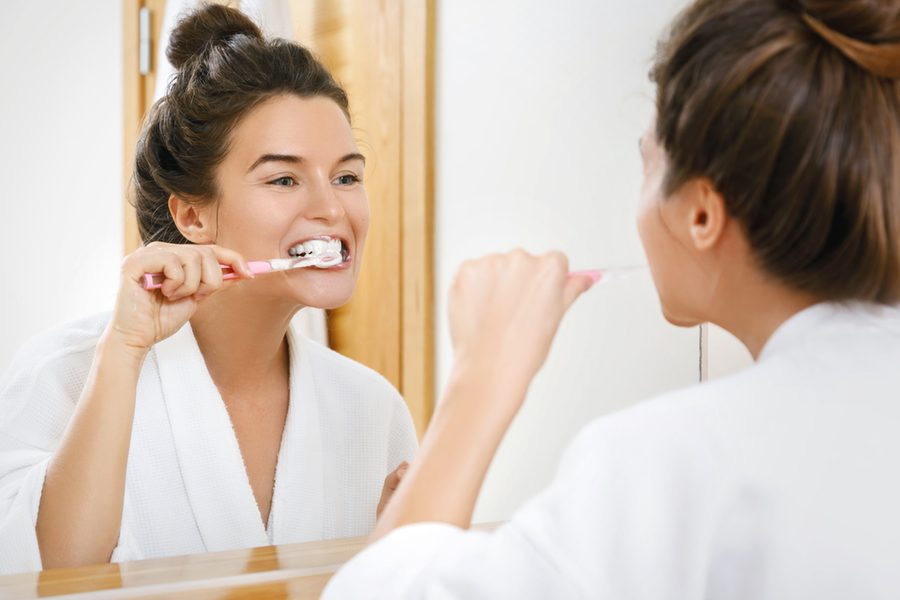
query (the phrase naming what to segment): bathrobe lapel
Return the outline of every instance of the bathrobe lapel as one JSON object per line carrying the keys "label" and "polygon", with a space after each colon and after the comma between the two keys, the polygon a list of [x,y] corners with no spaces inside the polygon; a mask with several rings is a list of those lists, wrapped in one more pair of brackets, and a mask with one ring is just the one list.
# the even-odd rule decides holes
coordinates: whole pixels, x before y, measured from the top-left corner
{"label": "bathrobe lapel", "polygon": [[164,397],[185,489],[205,548],[209,552],[236,548],[261,546],[270,544],[252,491],[231,421],[220,395],[209,374],[189,324],[185,324],[176,334],[154,346]]}
{"label": "bathrobe lapel", "polygon": [[324,459],[321,414],[319,405],[320,397],[316,389],[314,372],[305,346],[309,343],[292,324],[288,332],[291,362],[290,403],[277,466],[271,513],[271,527],[272,543],[277,544],[320,540],[324,537],[326,471],[324,467]]}

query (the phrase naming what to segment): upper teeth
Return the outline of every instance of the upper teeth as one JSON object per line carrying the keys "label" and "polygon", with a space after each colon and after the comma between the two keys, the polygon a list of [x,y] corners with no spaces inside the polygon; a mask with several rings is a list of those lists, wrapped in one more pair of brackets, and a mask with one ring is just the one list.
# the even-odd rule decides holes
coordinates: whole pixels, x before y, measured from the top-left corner
{"label": "upper teeth", "polygon": [[340,256],[342,248],[342,244],[341,240],[332,238],[324,239],[313,239],[296,245],[288,250],[289,256],[303,258],[317,256],[327,254],[336,254]]}

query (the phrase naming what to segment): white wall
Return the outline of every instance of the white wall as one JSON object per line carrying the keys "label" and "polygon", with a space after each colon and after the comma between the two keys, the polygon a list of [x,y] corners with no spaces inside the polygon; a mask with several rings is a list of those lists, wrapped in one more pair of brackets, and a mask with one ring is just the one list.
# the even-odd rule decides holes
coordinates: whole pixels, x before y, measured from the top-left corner
{"label": "white wall", "polygon": [[[558,247],[569,254],[574,269],[645,263],[633,221],[641,178],[638,141],[653,113],[653,88],[647,76],[658,34],[684,2],[680,0],[636,0],[627,3],[586,0],[447,0],[437,3],[436,172],[437,383],[439,391],[447,380],[452,354],[446,327],[446,293],[458,264],[466,258],[519,246],[537,252]],[[663,321],[649,276],[597,287],[579,301],[564,323],[548,363],[532,387],[528,402],[507,436],[490,471],[476,511],[475,521],[503,520],[517,506],[548,483],[564,447],[588,420],[658,393],[696,382],[699,376],[699,331],[676,329]]]}
{"label": "white wall", "polygon": [[3,334],[0,338],[0,373],[4,372],[15,350],[25,339],[55,324],[112,306],[122,252],[122,90],[121,3],[117,0],[4,0],[0,5],[0,59],[4,78],[0,98],[0,180],[2,184],[2,217],[0,221],[0,312]]}

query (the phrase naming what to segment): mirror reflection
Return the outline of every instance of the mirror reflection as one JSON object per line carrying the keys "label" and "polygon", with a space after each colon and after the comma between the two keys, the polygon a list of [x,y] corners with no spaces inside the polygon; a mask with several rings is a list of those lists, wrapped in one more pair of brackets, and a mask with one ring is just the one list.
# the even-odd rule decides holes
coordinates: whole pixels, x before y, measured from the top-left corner
{"label": "mirror reflection", "polygon": [[[2,237],[8,256],[28,256],[24,261],[5,261],[7,334],[0,346],[0,457],[1,573],[366,536],[402,479],[451,374],[454,354],[447,316],[451,283],[464,260],[520,246],[534,253],[563,249],[574,271],[647,264],[634,224],[643,170],[637,143],[654,117],[654,88],[646,76],[659,33],[686,1],[638,2],[626,11],[610,4],[436,2],[422,18],[396,3],[323,1],[200,3],[188,2],[96,2],[55,4],[52,12],[24,1],[4,4],[0,41],[6,54],[11,83],[1,118],[8,213]],[[745,367],[750,355],[728,334],[716,328],[676,328],[664,320],[649,272],[585,294],[563,323],[550,356],[492,463],[474,511],[475,523],[506,521],[522,503],[549,484],[565,447],[586,422],[651,396]],[[147,290],[145,276],[157,275],[158,290]]]}

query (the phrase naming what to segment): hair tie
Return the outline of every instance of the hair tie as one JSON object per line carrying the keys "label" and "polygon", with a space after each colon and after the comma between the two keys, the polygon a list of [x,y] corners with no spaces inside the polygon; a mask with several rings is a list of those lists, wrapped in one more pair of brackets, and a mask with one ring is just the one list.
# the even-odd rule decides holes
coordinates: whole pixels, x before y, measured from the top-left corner
{"label": "hair tie", "polygon": [[900,78],[900,43],[871,44],[845,35],[829,27],[823,22],[807,13],[803,13],[802,17],[805,23],[823,39],[837,49],[855,64],[879,77],[891,79]]}

